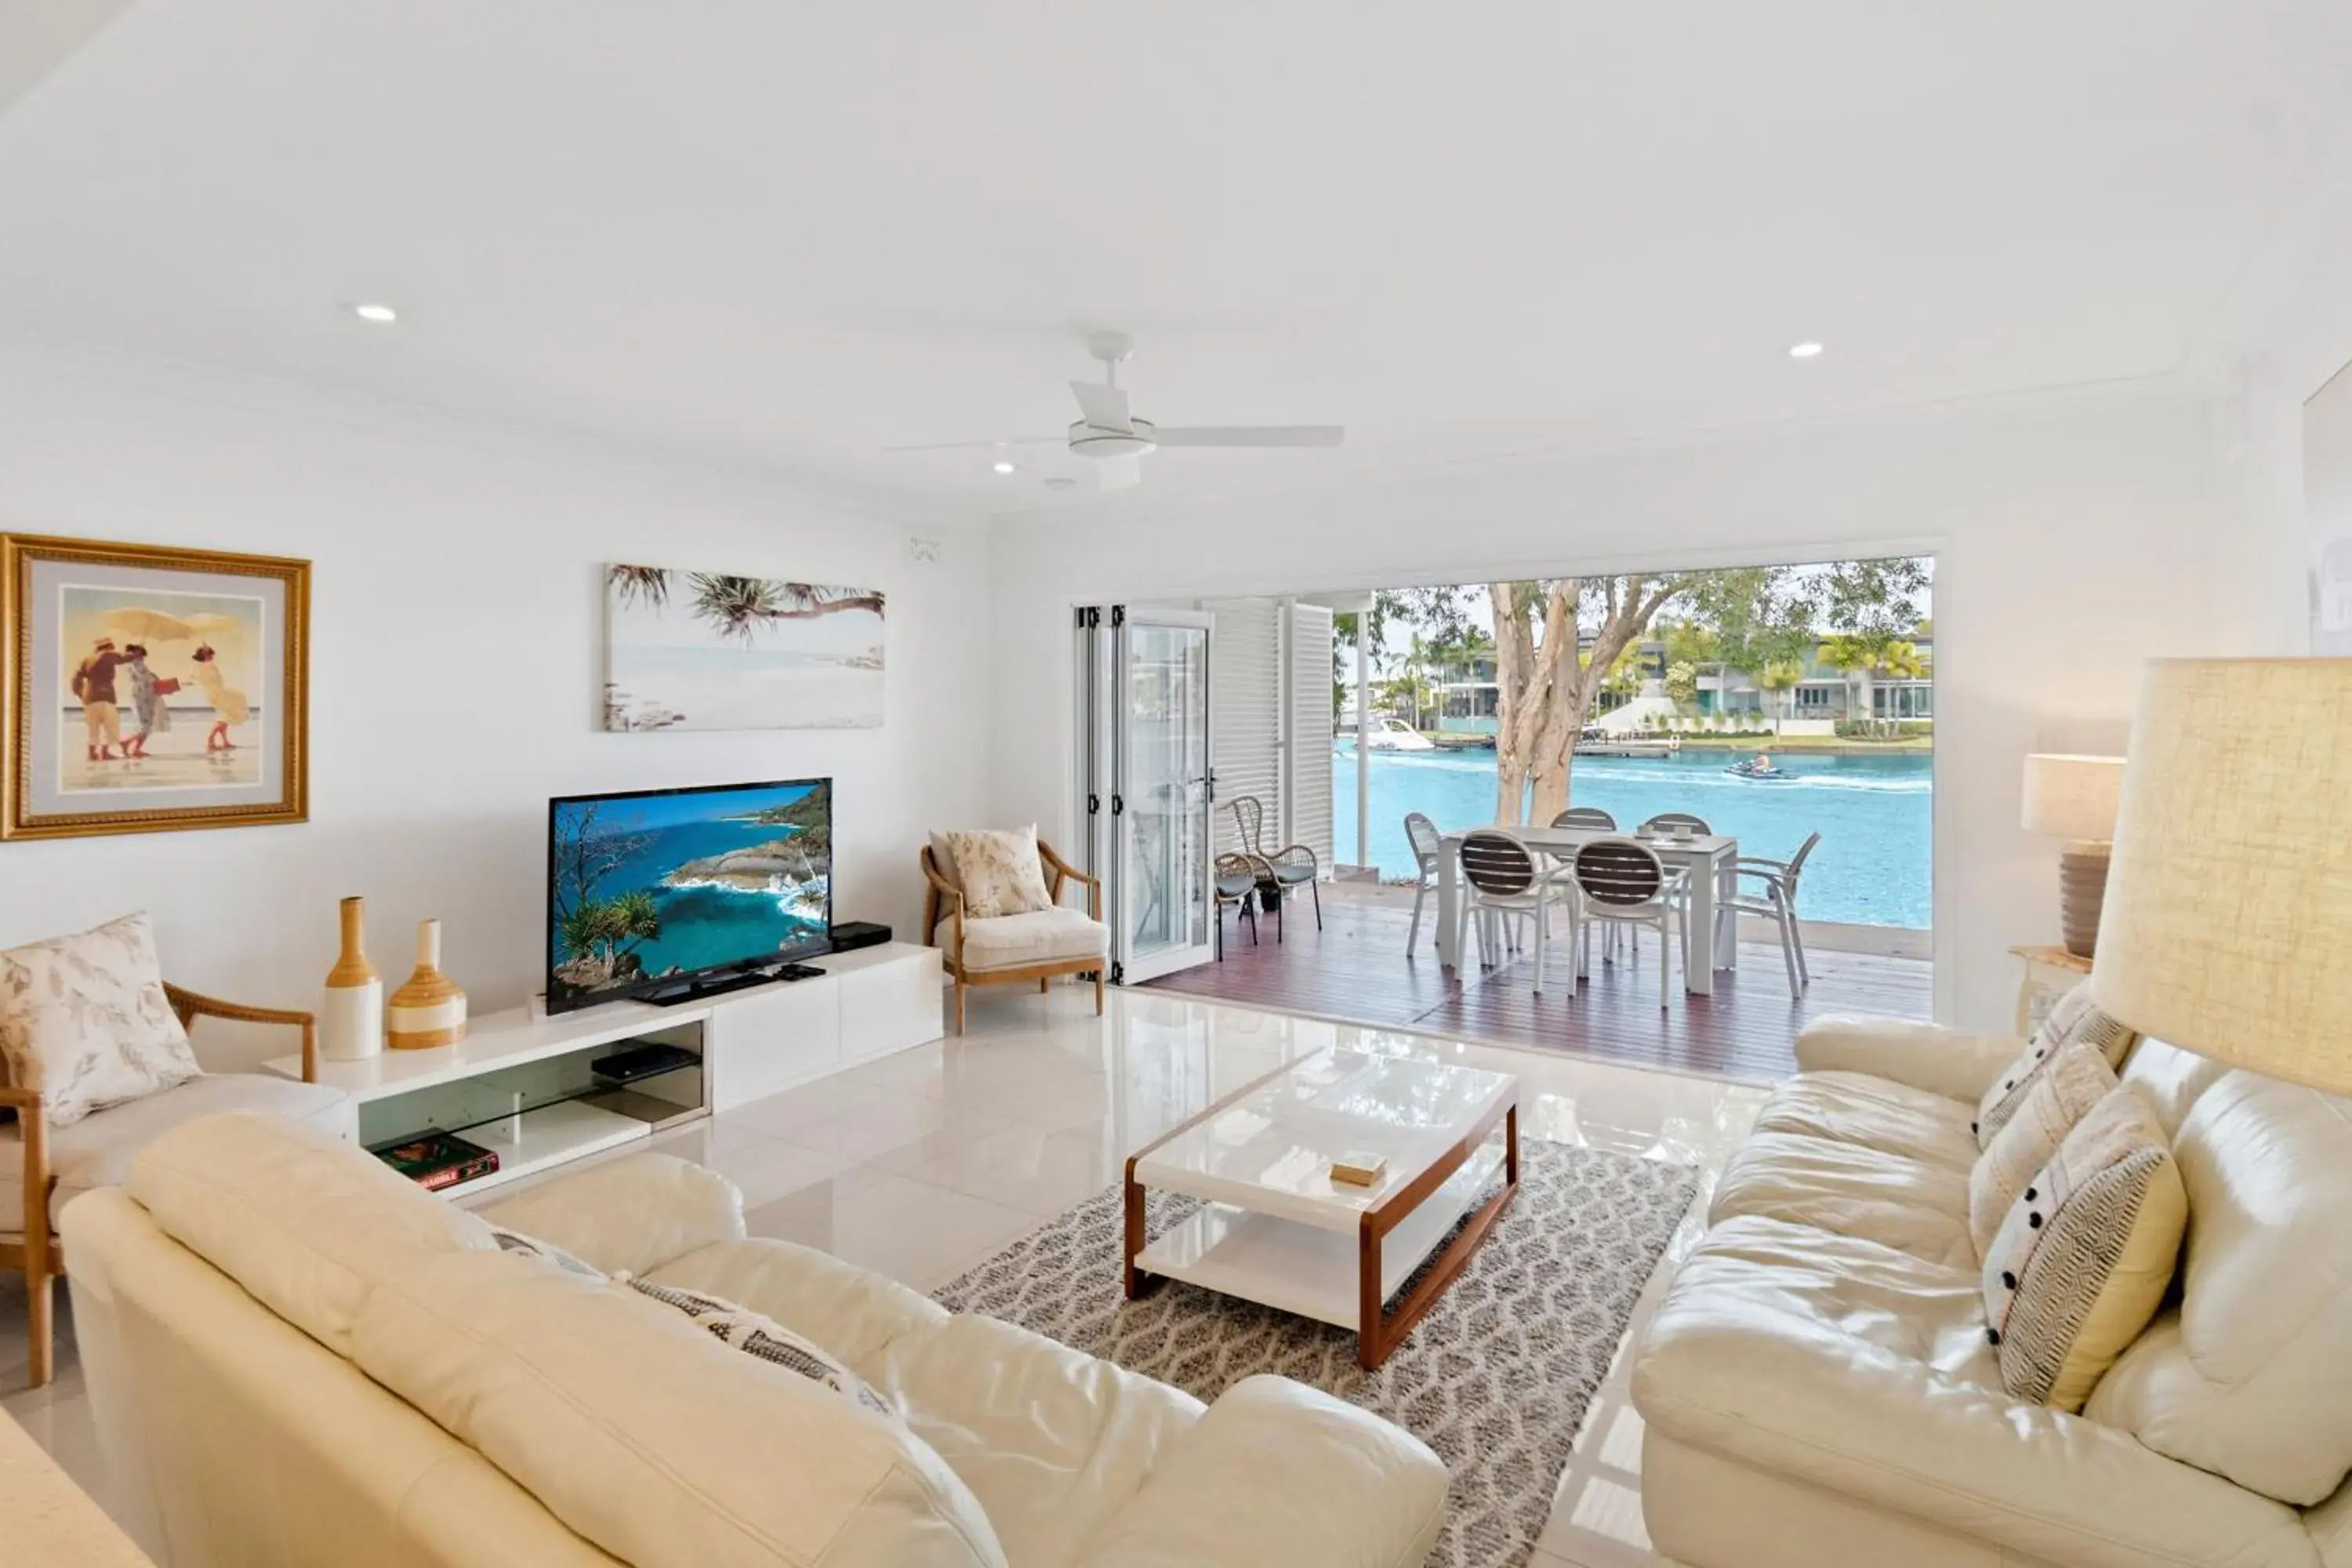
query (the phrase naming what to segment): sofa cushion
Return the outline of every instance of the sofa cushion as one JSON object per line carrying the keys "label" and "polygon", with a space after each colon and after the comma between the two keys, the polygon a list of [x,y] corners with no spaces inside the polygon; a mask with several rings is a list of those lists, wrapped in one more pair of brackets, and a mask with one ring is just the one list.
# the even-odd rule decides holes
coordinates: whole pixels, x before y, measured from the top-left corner
{"label": "sofa cushion", "polygon": [[699,1291],[738,1302],[814,1341],[873,1383],[880,1376],[882,1352],[903,1333],[945,1324],[950,1314],[929,1299],[892,1280],[815,1249],[772,1238],[753,1237],[708,1245],[649,1271],[645,1278],[654,1283]]}
{"label": "sofa cushion", "polygon": [[[309,1122],[343,1142],[355,1138],[355,1111],[344,1091],[263,1074],[200,1075],[161,1093],[113,1107],[104,1112],[49,1131],[47,1149],[52,1175],[51,1216],[53,1222],[70,1199],[96,1187],[125,1184],[139,1151],[168,1130],[194,1118],[231,1110],[257,1111]],[[0,1128],[0,1237],[22,1235],[23,1162],[20,1128],[13,1121]]]}
{"label": "sofa cushion", "polygon": [[1732,1157],[1719,1181],[1709,1214],[1710,1225],[1743,1215],[1765,1216],[1872,1241],[1923,1259],[1958,1268],[1972,1268],[1976,1261],[1967,1225],[1968,1178],[1958,1173],[1883,1151],[1791,1133],[1768,1132],[1755,1135]]}
{"label": "sofa cushion", "polygon": [[1171,1441],[1135,1500],[1081,1552],[1080,1568],[1194,1568],[1207,1564],[1360,1564],[1367,1568],[1402,1568],[1425,1561],[1444,1521],[1449,1476],[1443,1463],[1415,1436],[1359,1407],[1286,1378],[1259,1373],[1243,1379],[1223,1393],[1199,1421]]}
{"label": "sofa cushion", "polygon": [[2226,1064],[2157,1039],[2144,1038],[2133,1048],[2119,1077],[2123,1085],[2139,1095],[2168,1138],[2177,1142],[2180,1126],[2197,1100],[2232,1069]]}
{"label": "sofa cushion", "polygon": [[[1975,1274],[1932,1265],[1872,1245],[1768,1219],[1733,1220],[1703,1238],[1671,1282],[1634,1361],[1632,1398],[1646,1425],[1644,1492],[1651,1508],[1725,1508],[1769,1500],[1740,1515],[1761,1545],[1724,1563],[1907,1564],[1916,1559],[1872,1553],[1872,1539],[1836,1542],[1843,1552],[1807,1551],[1821,1536],[1801,1525],[1776,1534],[1774,1509],[1802,1510],[1811,1488],[1897,1518],[1926,1518],[1956,1542],[1941,1563],[2065,1563],[2125,1568],[2227,1563],[2250,1568],[2314,1568],[2311,1541],[2294,1512],[2204,1472],[2156,1455],[2126,1432],[2045,1407],[2019,1405],[2001,1388]],[[1675,1495],[1665,1469],[1654,1497],[1647,1484],[1660,1437],[1723,1458],[1772,1483],[1735,1497]]]}
{"label": "sofa cushion", "polygon": [[[964,969],[978,972],[1022,967],[1041,963],[1107,956],[1108,928],[1075,909],[1057,906],[1024,913],[984,919],[967,918],[963,921],[961,959]],[[943,951],[954,955],[952,923],[943,921],[935,935]]]}
{"label": "sofa cushion", "polygon": [[2006,1387],[2014,1396],[2068,1411],[2079,1410],[2097,1380],[2152,1319],[2172,1278],[2187,1218],[2187,1202],[2168,1143],[2139,1097],[2117,1088],[2065,1135],[2057,1152],[2020,1194],[1985,1253],[1983,1290]]}
{"label": "sofa cushion", "polygon": [[476,1210],[485,1220],[555,1246],[604,1273],[646,1272],[713,1242],[739,1239],[744,1235],[742,1194],[720,1173],[669,1154],[647,1152],[571,1171]]}
{"label": "sofa cushion", "polygon": [[1755,1131],[1800,1134],[1882,1151],[1966,1175],[1981,1152],[1969,1125],[1971,1109],[1964,1103],[1863,1073],[1833,1070],[1802,1073],[1777,1087],[1756,1121]]}
{"label": "sofa cushion", "polygon": [[[1947,1382],[2001,1391],[1998,1358],[1986,1335],[1979,1277],[1974,1268],[1931,1262],[1872,1241],[1761,1216],[1744,1216],[1713,1226],[1674,1276],[1657,1321],[1669,1330],[1684,1318],[1712,1324],[1711,1336],[1737,1327],[1839,1345],[1841,1357],[1918,1363]],[[1654,1328],[1642,1353],[1646,1357],[1662,1335]]]}
{"label": "sofa cushion", "polygon": [[2099,1050],[2111,1070],[2120,1073],[2138,1037],[2128,1026],[2100,1010],[2093,1000],[2091,983],[2086,977],[2060,997],[2016,1060],[1987,1089],[1978,1107],[1975,1130],[1980,1148],[1987,1146],[2021,1104],[2034,1078],[2042,1071],[2059,1050],[2069,1044],[2084,1043]]}
{"label": "sofa cushion", "polygon": [[779,1365],[885,1418],[897,1418],[893,1407],[841,1362],[813,1341],[793,1332],[772,1318],[706,1293],[633,1279],[626,1283],[639,1293],[684,1313],[690,1321],[730,1347]]}
{"label": "sofa cushion", "polygon": [[2118,1086],[2116,1078],[2096,1047],[2077,1041],[2061,1048],[2046,1071],[2035,1074],[2018,1108],[1987,1146],[1969,1179],[1968,1226],[1977,1258],[1986,1253],[2018,1197],[2059,1151],[2067,1134]]}
{"label": "sofa cushion", "polygon": [[1015,1568],[1055,1568],[1074,1561],[1080,1546],[1112,1520],[1141,1487],[1164,1447],[1202,1419],[1202,1405],[1181,1391],[995,1319],[969,1314],[899,1337],[882,1356],[875,1379],[900,1408],[913,1430],[945,1459],[977,1497]]}
{"label": "sofa cushion", "polygon": [[2134,1433],[2147,1447],[2285,1502],[2308,1507],[2331,1494],[2352,1468],[2352,1102],[2235,1068],[2199,1097],[2181,1124],[2174,1147],[2190,1212],[2178,1306],[2123,1353],[2085,1407],[2088,1416]]}
{"label": "sofa cushion", "polygon": [[160,1093],[197,1076],[200,1070],[185,1032],[166,998],[148,918],[142,911],[89,930],[0,952],[0,1081],[41,1093],[47,1124],[63,1128],[100,1110]]}
{"label": "sofa cushion", "polygon": [[873,1414],[785,1369],[728,1348],[678,1312],[613,1282],[600,1283],[495,1250],[431,1255],[369,1295],[352,1333],[352,1360],[362,1371],[496,1464],[577,1532],[635,1568],[997,1568],[1005,1562],[986,1517],[950,1468],[898,1422]]}
{"label": "sofa cushion", "polygon": [[238,1282],[252,1297],[336,1352],[350,1357],[352,1329],[370,1295],[385,1280],[407,1276],[430,1256],[470,1250],[498,1252],[498,1243],[485,1221],[431,1196],[368,1152],[308,1123],[246,1111],[196,1117],[174,1126],[146,1145],[132,1162],[127,1188],[161,1228]]}

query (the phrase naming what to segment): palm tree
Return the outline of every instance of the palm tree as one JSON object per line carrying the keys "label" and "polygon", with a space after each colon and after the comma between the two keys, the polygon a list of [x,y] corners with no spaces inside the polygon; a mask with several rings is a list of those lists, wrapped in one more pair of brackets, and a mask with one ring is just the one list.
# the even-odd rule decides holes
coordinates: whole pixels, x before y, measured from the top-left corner
{"label": "palm tree", "polygon": [[670,573],[665,568],[618,564],[608,565],[608,584],[620,604],[627,605],[641,602],[657,611],[667,605]]}
{"label": "palm tree", "polygon": [[1891,638],[1870,633],[1838,633],[1823,640],[1817,659],[1823,667],[1839,670],[1846,676],[1850,692],[1858,692],[1852,704],[1854,710],[1866,717],[1872,706],[1871,673],[1885,652]]}
{"label": "palm tree", "polygon": [[1873,667],[1876,674],[1891,679],[1915,679],[1924,678],[1927,668],[1916,645],[1912,641],[1891,641],[1882,649]]}
{"label": "palm tree", "polygon": [[695,573],[688,575],[694,593],[694,613],[712,625],[721,638],[751,643],[757,630],[777,620],[811,618],[848,610],[866,610],[879,615],[885,608],[881,593],[838,586],[799,584],[737,575]]}
{"label": "palm tree", "polygon": [[1776,734],[1781,733],[1781,723],[1786,712],[1789,695],[1803,679],[1803,666],[1795,659],[1768,660],[1754,677],[1759,688],[1777,696],[1774,730]]}

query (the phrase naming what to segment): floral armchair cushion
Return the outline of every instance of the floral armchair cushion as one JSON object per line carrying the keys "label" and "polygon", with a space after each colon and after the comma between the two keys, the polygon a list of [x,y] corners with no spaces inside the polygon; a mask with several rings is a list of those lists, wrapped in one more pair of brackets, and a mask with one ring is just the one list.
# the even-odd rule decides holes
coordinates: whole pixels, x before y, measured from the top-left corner
{"label": "floral armchair cushion", "polygon": [[961,831],[948,835],[955,864],[955,881],[962,889],[967,917],[982,919],[1043,910],[1053,907],[1039,853],[1034,824],[1018,830]]}
{"label": "floral armchair cushion", "polygon": [[11,1085],[43,1094],[46,1121],[52,1126],[68,1125],[99,1110],[171,1089],[201,1074],[186,1034],[166,999],[148,917],[142,911],[76,935],[56,938],[0,952],[0,1062]]}

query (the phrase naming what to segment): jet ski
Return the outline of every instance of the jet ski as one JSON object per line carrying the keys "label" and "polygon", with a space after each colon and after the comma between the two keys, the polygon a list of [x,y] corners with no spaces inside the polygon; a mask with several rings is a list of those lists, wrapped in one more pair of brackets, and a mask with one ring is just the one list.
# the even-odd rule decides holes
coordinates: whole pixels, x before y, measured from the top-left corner
{"label": "jet ski", "polygon": [[1768,761],[1762,762],[1757,759],[1750,759],[1724,768],[1724,772],[1734,776],[1753,780],[1771,782],[1784,782],[1794,776]]}

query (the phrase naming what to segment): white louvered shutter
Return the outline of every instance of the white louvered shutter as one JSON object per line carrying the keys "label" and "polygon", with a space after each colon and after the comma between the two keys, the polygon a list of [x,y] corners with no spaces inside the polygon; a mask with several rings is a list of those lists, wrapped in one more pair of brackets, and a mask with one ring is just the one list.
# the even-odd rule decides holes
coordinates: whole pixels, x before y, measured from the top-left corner
{"label": "white louvered shutter", "polygon": [[1333,769],[1332,656],[1334,641],[1332,611],[1322,606],[1295,604],[1290,608],[1290,643],[1287,675],[1290,705],[1287,807],[1285,814],[1286,840],[1302,843],[1313,849],[1328,875],[1334,863],[1332,789]]}
{"label": "white louvered shutter", "polygon": [[1281,736],[1283,695],[1280,605],[1275,599],[1252,598],[1213,601],[1202,605],[1217,616],[1212,640],[1212,689],[1214,694],[1213,763],[1217,781],[1213,841],[1217,854],[1230,853],[1240,847],[1230,804],[1244,795],[1257,797],[1265,810],[1270,849],[1289,841],[1275,836],[1281,831]]}

